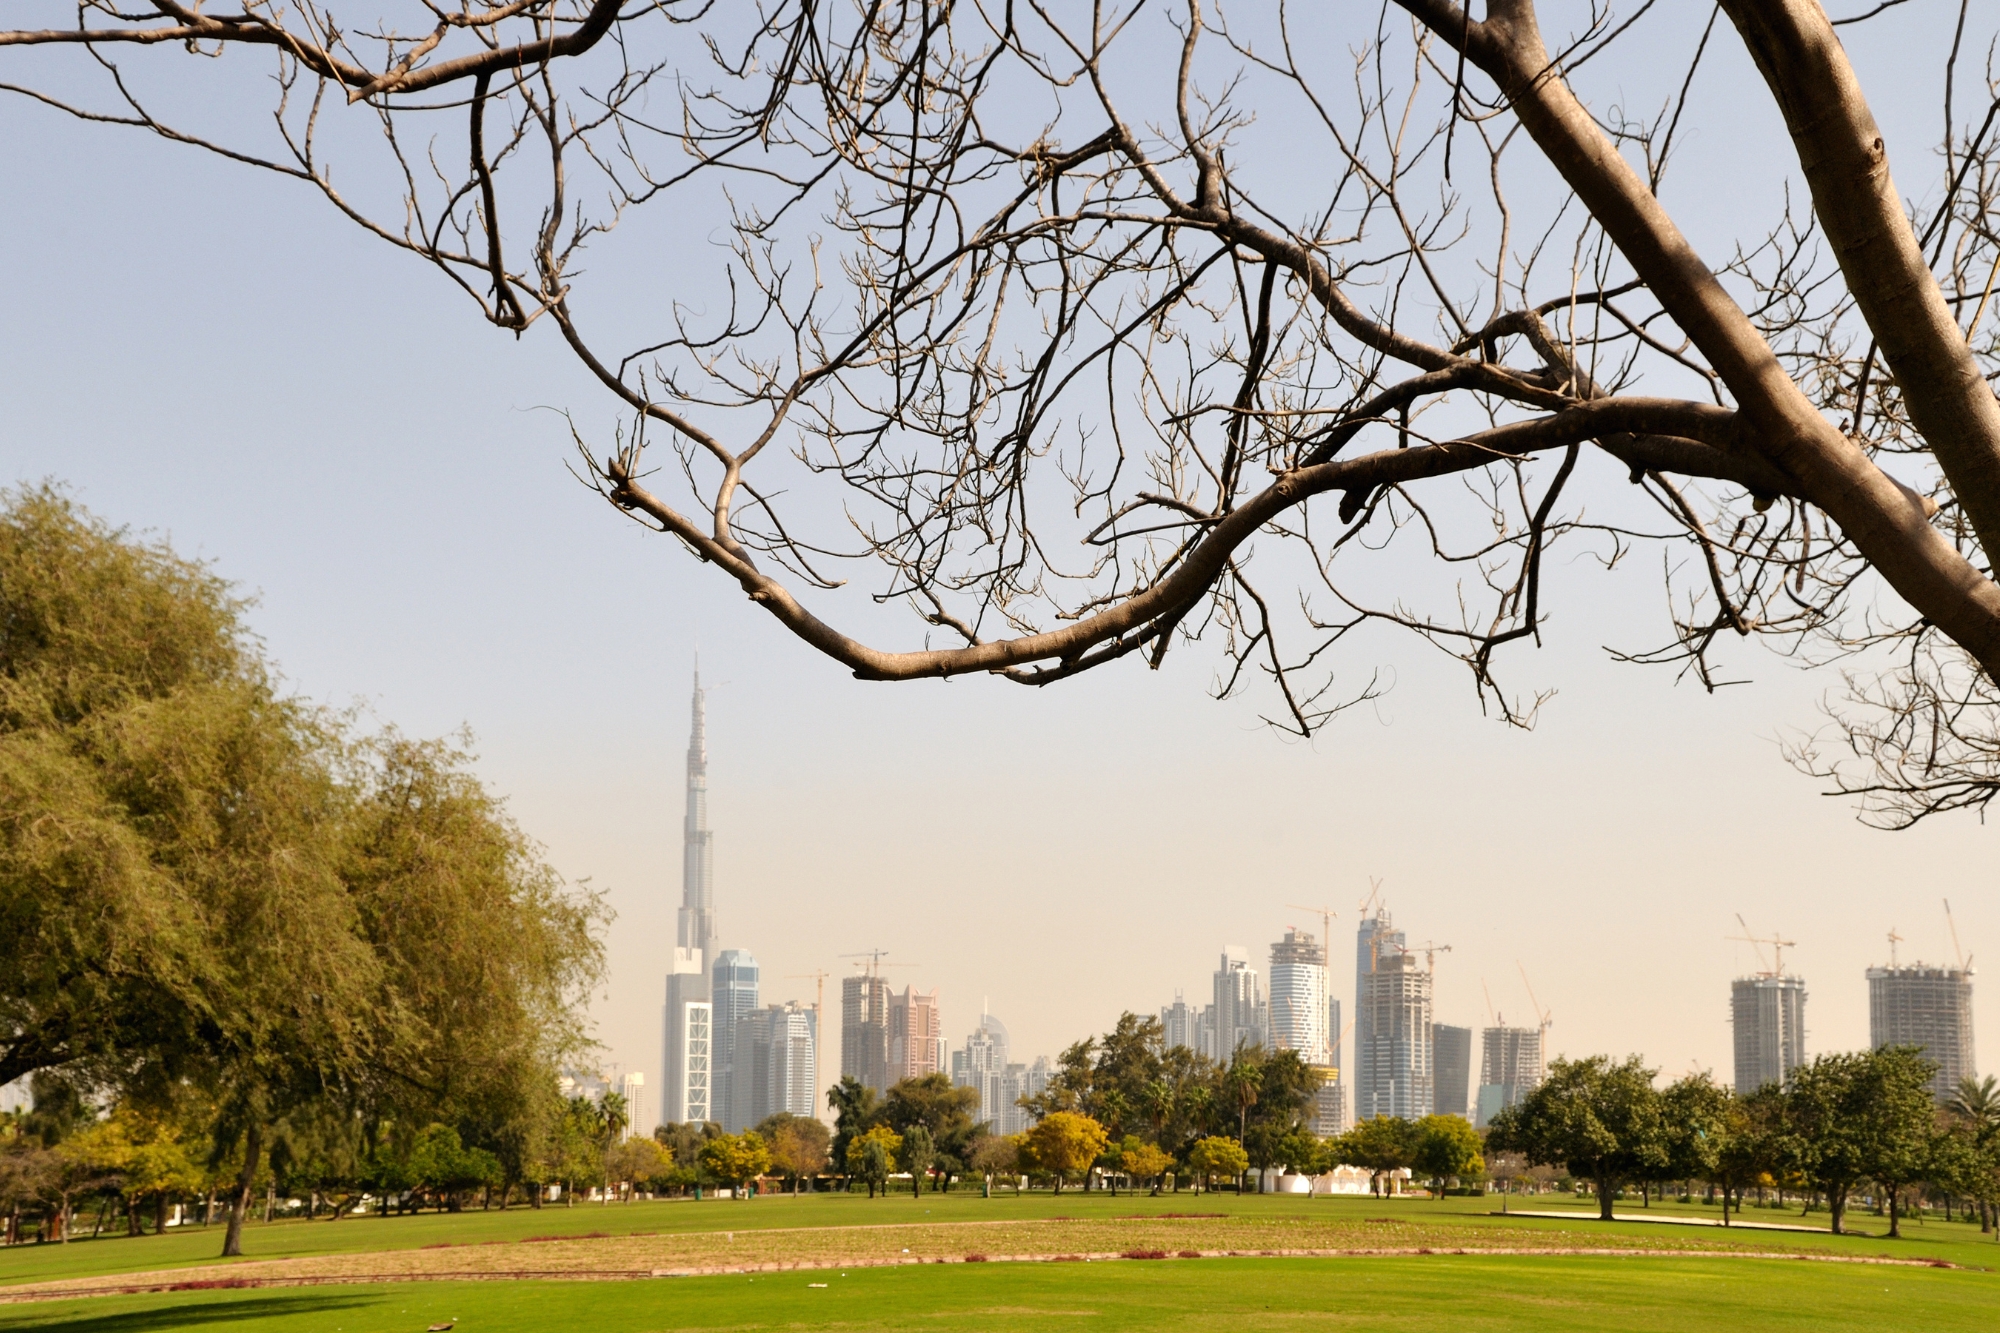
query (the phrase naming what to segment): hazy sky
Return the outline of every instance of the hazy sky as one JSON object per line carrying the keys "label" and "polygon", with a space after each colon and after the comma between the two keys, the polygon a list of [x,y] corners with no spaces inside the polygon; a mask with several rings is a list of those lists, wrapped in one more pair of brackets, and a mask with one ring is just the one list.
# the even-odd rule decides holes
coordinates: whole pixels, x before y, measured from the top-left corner
{"label": "hazy sky", "polygon": [[[757,955],[767,999],[812,999],[811,971],[847,969],[842,953],[888,949],[896,982],[938,988],[954,1046],[989,1001],[1029,1059],[1185,992],[1202,999],[1224,943],[1265,951],[1287,926],[1320,927],[1293,903],[1335,906],[1335,988],[1351,1002],[1354,911],[1375,876],[1410,939],[1439,941],[1437,1021],[1482,1025],[1492,1005],[1527,1020],[1522,966],[1553,1017],[1557,1052],[1639,1051],[1668,1070],[1729,1069],[1728,980],[1755,966],[1734,917],[1795,940],[1814,1051],[1867,1040],[1865,969],[1897,926],[1906,958],[1949,956],[1941,898],[1951,896],[1966,950],[2000,949],[1990,833],[1968,816],[1893,835],[1869,831],[1780,760],[1778,737],[1816,724],[1819,697],[1839,681],[1739,646],[1730,661],[1755,681],[1710,697],[1660,671],[1610,665],[1600,645],[1658,634],[1655,571],[1553,570],[1548,645],[1513,674],[1560,690],[1531,735],[1483,719],[1463,671],[1410,640],[1372,640],[1342,671],[1382,671],[1394,690],[1307,743],[1288,742],[1258,724],[1259,697],[1217,704],[1206,696],[1215,658],[1183,651],[1159,674],[1123,665],[1039,693],[986,678],[914,685],[861,684],[805,648],[678,548],[622,519],[567,474],[563,406],[608,429],[608,407],[543,328],[518,342],[480,323],[436,274],[368,239],[298,188],[126,133],[80,127],[17,101],[0,103],[0,232],[12,262],[0,347],[6,369],[0,480],[60,479],[108,519],[165,534],[262,598],[254,621],[297,689],[425,735],[470,727],[485,776],[566,875],[604,887],[615,910],[609,986],[594,1007],[608,1060],[656,1076],[663,954],[672,946],[690,664],[698,641],[710,693],[711,800],[722,942]],[[1927,187],[1924,107],[1882,106],[1905,191]],[[1767,106],[1753,128],[1712,120],[1694,131],[1723,174],[1741,168],[1729,137],[1776,124]],[[1726,100],[1753,78],[1726,23],[1709,77]],[[1997,1032],[1993,995],[1981,993],[1980,1022]],[[889,620],[887,633],[916,642],[914,621]]]}

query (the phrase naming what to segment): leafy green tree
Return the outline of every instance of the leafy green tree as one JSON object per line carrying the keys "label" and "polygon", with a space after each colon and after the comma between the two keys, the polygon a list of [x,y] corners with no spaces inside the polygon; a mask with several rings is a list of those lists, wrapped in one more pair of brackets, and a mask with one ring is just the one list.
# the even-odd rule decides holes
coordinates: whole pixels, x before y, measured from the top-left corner
{"label": "leafy green tree", "polygon": [[1745,1096],[1729,1096],[1722,1105],[1709,1177],[1721,1188],[1724,1225],[1729,1225],[1731,1195],[1737,1200],[1739,1213],[1744,1189],[1780,1171],[1786,1094],[1781,1085],[1769,1084]]}
{"label": "leafy green tree", "polygon": [[1332,1151],[1339,1161],[1368,1170],[1371,1174],[1371,1191],[1382,1193],[1382,1181],[1395,1171],[1414,1168],[1417,1145],[1416,1123],[1398,1117],[1376,1116],[1358,1123],[1334,1141]]}
{"label": "leafy green tree", "polygon": [[779,1113],[760,1123],[757,1128],[771,1146],[773,1166],[789,1178],[796,1194],[802,1181],[808,1181],[826,1168],[830,1159],[830,1129],[816,1118]]}
{"label": "leafy green tree", "polygon": [[1500,1111],[1488,1128],[1488,1150],[1519,1152],[1533,1164],[1559,1166],[1595,1185],[1601,1220],[1612,1220],[1616,1190],[1628,1180],[1656,1178],[1668,1160],[1668,1139],[1661,1096],[1653,1081],[1656,1071],[1647,1069],[1637,1055],[1618,1063],[1602,1055],[1551,1062],[1546,1080],[1515,1106]]}
{"label": "leafy green tree", "polygon": [[1188,1167],[1202,1183],[1204,1188],[1211,1188],[1214,1176],[1239,1177],[1249,1167],[1249,1159],[1241,1144],[1235,1140],[1221,1136],[1207,1136],[1196,1141],[1189,1149],[1187,1155]]}
{"label": "leafy green tree", "polygon": [[1703,1072],[1681,1077],[1661,1092],[1665,1157],[1652,1181],[1656,1183],[1713,1178],[1717,1169],[1729,1105],[1733,1099],[1729,1090],[1716,1085],[1710,1074]]}
{"label": "leafy green tree", "polygon": [[1153,1181],[1153,1193],[1158,1194],[1160,1180],[1172,1165],[1172,1158],[1155,1144],[1146,1142],[1135,1135],[1127,1135],[1118,1148],[1118,1165],[1136,1182]]}
{"label": "leafy green tree", "polygon": [[1254,1067],[1254,1101],[1249,1105],[1242,1141],[1252,1165],[1261,1171],[1282,1164],[1296,1165],[1300,1162],[1301,1136],[1307,1128],[1320,1077],[1294,1050],[1265,1051],[1258,1047],[1238,1051],[1235,1064]]}
{"label": "leafy green tree", "polygon": [[1411,1155],[1412,1168],[1432,1180],[1436,1198],[1442,1200],[1446,1183],[1453,1178],[1465,1180],[1477,1177],[1483,1172],[1482,1141],[1476,1129],[1460,1115],[1430,1115],[1414,1124],[1414,1150]]}
{"label": "leafy green tree", "polygon": [[1954,1131],[1967,1146],[1955,1177],[1955,1190],[1979,1203],[1982,1232],[1993,1229],[1995,1204],[2000,1201],[2000,1080],[1989,1074],[1984,1079],[1962,1078],[1946,1102],[1945,1109]]}
{"label": "leafy green tree", "polygon": [[936,1143],[927,1127],[920,1122],[910,1126],[902,1137],[902,1143],[897,1165],[910,1174],[913,1196],[921,1196],[923,1180],[937,1158]]}
{"label": "leafy green tree", "polygon": [[937,1073],[901,1080],[887,1089],[875,1119],[907,1137],[920,1126],[929,1137],[932,1156],[927,1164],[952,1165],[961,1170],[980,1127],[976,1120],[979,1103],[978,1089],[953,1085],[947,1074]]}
{"label": "leafy green tree", "polygon": [[1785,1095],[1785,1151],[1800,1172],[1826,1195],[1834,1233],[1842,1230],[1848,1196],[1859,1182],[1873,1179],[1889,1194],[1890,1236],[1900,1236],[1899,1189],[1925,1176],[1935,1133],[1935,1107],[1927,1087],[1935,1068],[1915,1047],[1890,1047],[1862,1052],[1824,1055],[1794,1070]]}
{"label": "leafy green tree", "polygon": [[1086,1172],[1103,1153],[1110,1139],[1105,1128],[1092,1118],[1074,1112],[1056,1111],[1044,1117],[1022,1135],[1022,1148],[1035,1167],[1053,1176],[1056,1193],[1060,1194],[1067,1174]]}
{"label": "leafy green tree", "polygon": [[745,1188],[748,1182],[766,1173],[772,1165],[768,1146],[756,1130],[747,1130],[738,1135],[720,1134],[706,1141],[699,1152],[702,1164],[715,1178],[739,1191]]}
{"label": "leafy green tree", "polygon": [[650,1138],[632,1136],[621,1139],[606,1155],[606,1176],[613,1185],[646,1186],[650,1188],[667,1177],[673,1165],[672,1153]]}
{"label": "leafy green tree", "polygon": [[836,1163],[846,1164],[852,1143],[876,1123],[880,1109],[875,1091],[850,1075],[843,1075],[839,1082],[829,1089],[827,1095],[828,1108],[835,1113],[835,1125],[830,1147],[831,1156]]}
{"label": "leafy green tree", "polygon": [[886,1196],[887,1179],[903,1148],[903,1138],[885,1125],[876,1125],[853,1137],[847,1145],[844,1161],[849,1176],[867,1183],[870,1198],[875,1197],[879,1188]]}
{"label": "leafy green tree", "polygon": [[210,1160],[239,1162],[223,1252],[237,1254],[252,1189],[283,1126],[311,1120],[328,1103],[367,1122],[499,1124],[547,1075],[552,1056],[581,1042],[582,999],[601,970],[601,902],[563,887],[451,747],[350,735],[345,720],[279,692],[231,590],[203,566],[97,522],[57,491],[41,487],[0,497],[0,856],[0,1082],[55,1068],[103,1099],[161,1108],[191,1085],[213,1092]]}

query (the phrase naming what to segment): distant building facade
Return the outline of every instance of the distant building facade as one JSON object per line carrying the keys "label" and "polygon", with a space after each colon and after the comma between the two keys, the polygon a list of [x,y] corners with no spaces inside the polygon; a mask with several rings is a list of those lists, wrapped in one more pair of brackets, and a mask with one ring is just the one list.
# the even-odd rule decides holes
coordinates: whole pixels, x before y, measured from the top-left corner
{"label": "distant building facade", "polygon": [[1539,1028],[1495,1026],[1482,1031],[1480,1077],[1474,1120],[1476,1126],[1484,1128],[1500,1110],[1517,1104],[1540,1083],[1543,1073],[1542,1033]]}
{"label": "distant building facade", "polygon": [[1434,1073],[1434,1114],[1456,1115],[1470,1120],[1469,1094],[1472,1052],[1472,1029],[1435,1023],[1432,1028]]}
{"label": "distant building facade", "polygon": [[1972,973],[1968,970],[1919,965],[1867,969],[1870,1004],[1870,1042],[1876,1048],[1902,1044],[1921,1047],[1924,1057],[1938,1066],[1930,1085],[1934,1097],[1941,1102],[1952,1094],[1961,1078],[1976,1077],[1972,1004]]}
{"label": "distant building facade", "polygon": [[901,995],[890,993],[887,1018],[887,1074],[889,1085],[907,1078],[921,1077],[942,1071],[946,1066],[937,991],[921,992],[907,986]]}
{"label": "distant building facade", "polygon": [[1361,1050],[1357,1063],[1354,1113],[1357,1121],[1384,1115],[1416,1120],[1434,1111],[1434,1086],[1431,975],[1412,954],[1379,954],[1358,988],[1358,1002],[1366,1027],[1356,1031]]}
{"label": "distant building facade", "polygon": [[696,949],[675,948],[673,961],[674,969],[666,979],[666,1003],[663,1018],[665,1033],[662,1063],[662,1123],[703,1123],[714,1119],[711,1091],[713,1012],[708,996],[709,978]]}
{"label": "distant building facade", "polygon": [[1239,945],[1227,945],[1223,951],[1218,968],[1213,977],[1212,1001],[1204,1022],[1205,1052],[1220,1063],[1227,1064],[1239,1047],[1268,1046],[1267,1012],[1257,971],[1249,965],[1247,949]]}
{"label": "distant building facade", "polygon": [[1274,1050],[1295,1050],[1306,1064],[1323,1067],[1330,1066],[1328,974],[1326,951],[1311,933],[1291,929],[1271,947],[1267,1006],[1269,1045]]}
{"label": "distant building facade", "polygon": [[1160,1009],[1163,1045],[1167,1048],[1182,1047],[1198,1051],[1203,1049],[1201,1033],[1201,1006],[1188,1004],[1181,993],[1177,992],[1173,1003]]}
{"label": "distant building facade", "polygon": [[1347,1080],[1352,1089],[1354,1118],[1358,1121],[1389,1112],[1369,1109],[1395,1101],[1376,1086],[1377,1069],[1392,1069],[1394,1063],[1385,1054],[1379,1061],[1373,1047],[1376,1025],[1370,1010],[1370,994],[1378,968],[1388,960],[1402,956],[1405,934],[1394,929],[1389,911],[1379,907],[1359,922],[1356,937],[1356,1000],[1352,1028],[1352,1052],[1347,1063]]}
{"label": "distant building facade", "polygon": [[888,1038],[890,988],[884,979],[871,972],[842,978],[841,1076],[852,1078],[879,1093],[889,1087]]}
{"label": "distant building facade", "polygon": [[736,1021],[730,1099],[731,1114],[745,1128],[752,1127],[780,1111],[809,1118],[816,1114],[818,1036],[815,1010],[789,1002],[757,1009],[740,1016]]}
{"label": "distant building facade", "polygon": [[1003,1134],[1017,1131],[1001,1128],[1014,1099],[1008,1095],[1009,1039],[1004,1023],[986,1012],[962,1049],[952,1052],[951,1073],[953,1085],[976,1089],[980,1098],[976,1119],[993,1127],[993,1132]]}
{"label": "distant building facade", "polygon": [[711,969],[710,999],[713,1009],[713,1026],[711,1118],[723,1125],[726,1132],[737,1133],[757,1122],[749,1114],[750,1106],[734,1106],[735,1076],[735,1045],[739,1021],[757,1009],[759,1001],[759,966],[750,952],[739,949],[720,950]]}
{"label": "distant building facade", "polygon": [[1764,975],[1733,980],[1731,990],[1731,1015],[1734,1055],[1734,1090],[1739,1094],[1748,1094],[1767,1084],[1782,1084],[1806,1058],[1804,1009],[1807,996],[1803,979],[1793,976]]}

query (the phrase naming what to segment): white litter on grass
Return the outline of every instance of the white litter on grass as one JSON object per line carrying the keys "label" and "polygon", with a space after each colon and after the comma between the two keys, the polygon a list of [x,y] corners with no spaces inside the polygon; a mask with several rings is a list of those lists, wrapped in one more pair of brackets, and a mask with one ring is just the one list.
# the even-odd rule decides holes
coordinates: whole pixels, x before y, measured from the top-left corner
{"label": "white litter on grass", "polygon": [[826,1288],[828,1284],[823,1282],[808,1283],[809,1288]]}

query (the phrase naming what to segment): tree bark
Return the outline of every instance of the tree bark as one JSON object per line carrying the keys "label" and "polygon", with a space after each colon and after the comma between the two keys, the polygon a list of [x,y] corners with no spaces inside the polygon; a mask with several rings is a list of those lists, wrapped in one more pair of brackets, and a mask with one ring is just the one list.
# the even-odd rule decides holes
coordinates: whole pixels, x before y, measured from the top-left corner
{"label": "tree bark", "polygon": [[1816,213],[1855,300],[1900,388],[1911,421],[1929,444],[1975,530],[1990,563],[2000,551],[2000,401],[1985,380],[1918,242],[1892,177],[1883,138],[1841,43],[1817,0],[1722,0],[1779,105],[1811,191]]}
{"label": "tree bark", "polygon": [[1891,1185],[1888,1190],[1888,1198],[1889,1238],[1900,1239],[1900,1230],[1899,1189]]}
{"label": "tree bark", "polygon": [[1614,1220],[1614,1182],[1600,1177],[1596,1182],[1599,1206],[1599,1216],[1601,1221],[1609,1222]]}
{"label": "tree bark", "polygon": [[223,1257],[237,1257],[242,1254],[241,1241],[243,1227],[250,1203],[254,1181],[261,1154],[261,1126],[254,1123],[247,1130],[245,1157],[236,1192],[236,1196],[231,1205],[222,1253]]}
{"label": "tree bark", "polygon": [[1931,526],[1925,502],[1872,464],[1857,444],[1820,415],[1753,324],[1558,73],[1540,35],[1531,0],[1490,0],[1485,21],[1475,22],[1448,0],[1398,0],[1401,5],[1495,81],[1532,139],[1735,397],[1746,423],[1738,447],[1760,455],[1798,483],[1798,493],[1825,511],[1900,595],[2000,679],[2000,591]]}

